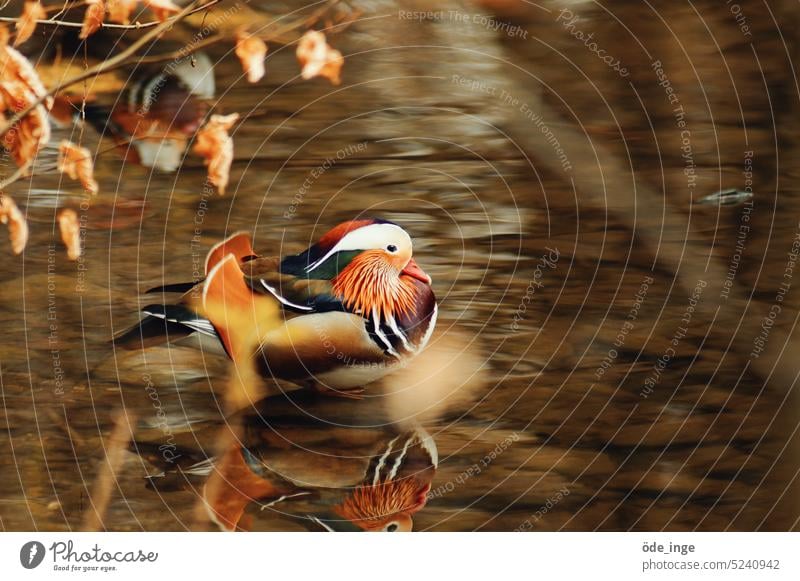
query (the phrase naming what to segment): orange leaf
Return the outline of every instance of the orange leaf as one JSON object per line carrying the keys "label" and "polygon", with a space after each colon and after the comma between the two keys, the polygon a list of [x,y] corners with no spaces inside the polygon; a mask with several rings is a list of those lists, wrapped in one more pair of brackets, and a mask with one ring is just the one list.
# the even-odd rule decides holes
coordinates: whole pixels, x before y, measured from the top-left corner
{"label": "orange leaf", "polygon": [[14,47],[23,43],[33,35],[37,24],[37,20],[45,20],[47,17],[45,10],[38,0],[25,1],[22,14],[15,26],[17,33],[14,43]]}
{"label": "orange leaf", "polygon": [[93,177],[93,165],[91,153],[88,149],[77,145],[64,139],[59,146],[58,169],[61,173],[66,173],[70,178],[79,180],[85,189],[93,195],[97,194],[99,190],[98,184]]}
{"label": "orange leaf", "polygon": [[87,6],[84,17],[83,25],[79,37],[81,39],[86,39],[102,27],[105,15],[105,5],[103,0],[86,0]]}
{"label": "orange leaf", "polygon": [[76,212],[68,208],[60,211],[57,217],[62,241],[66,247],[68,258],[73,261],[78,259],[82,254],[80,234],[80,229]]}
{"label": "orange leaf", "polygon": [[181,8],[173,3],[171,0],[143,0],[143,2],[154,14],[158,20],[163,22],[171,16],[180,12]]}
{"label": "orange leaf", "polygon": [[9,236],[12,246],[12,250],[14,254],[18,254],[22,253],[27,243],[29,231],[26,220],[12,198],[0,193],[0,223],[8,224],[9,230]]}
{"label": "orange leaf", "polygon": [[[29,61],[14,48],[0,42],[0,114],[4,121],[6,111],[15,114],[25,109],[46,93],[38,75]],[[50,126],[46,107],[40,104],[34,107],[32,111],[3,136],[2,141],[4,147],[9,150],[18,166],[23,166],[28,163],[32,163],[37,153],[50,139]],[[52,106],[52,97],[45,100],[47,107]]]}
{"label": "orange leaf", "polygon": [[340,71],[344,63],[344,59],[339,51],[331,48],[327,43],[325,36],[322,32],[308,30],[298,42],[297,56],[302,68],[301,75],[303,79],[310,79],[317,76],[328,78],[335,85],[341,84]]}
{"label": "orange leaf", "polygon": [[235,52],[240,61],[250,83],[256,83],[265,75],[265,68],[264,59],[268,50],[266,43],[258,37],[248,34],[244,32],[240,32],[237,36]]}
{"label": "orange leaf", "polygon": [[[33,162],[39,150],[50,140],[50,126],[46,111],[42,106],[37,106],[11,129],[3,135],[2,144],[5,149],[11,152],[16,164],[21,167]],[[3,90],[0,86],[0,98],[2,98]]]}
{"label": "orange leaf", "polygon": [[233,140],[227,133],[239,118],[239,113],[233,113],[225,116],[219,115],[212,115],[210,119],[197,133],[194,148],[194,152],[204,157],[204,162],[208,167],[208,180],[217,187],[220,194],[224,195],[229,179],[230,168],[233,160]]}
{"label": "orange leaf", "polygon": [[107,5],[109,21],[125,25],[130,24],[130,13],[134,10],[138,3],[138,0],[108,0]]}

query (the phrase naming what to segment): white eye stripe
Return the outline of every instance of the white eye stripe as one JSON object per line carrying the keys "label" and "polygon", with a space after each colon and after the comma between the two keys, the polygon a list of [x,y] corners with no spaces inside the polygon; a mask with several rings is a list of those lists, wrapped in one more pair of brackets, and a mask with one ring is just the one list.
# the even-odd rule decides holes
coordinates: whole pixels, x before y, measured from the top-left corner
{"label": "white eye stripe", "polygon": [[343,251],[379,249],[383,249],[393,245],[399,249],[404,247],[411,248],[412,244],[410,236],[399,226],[392,224],[373,224],[354,230],[346,235],[329,251],[323,257],[306,267],[306,273],[314,270],[334,254]]}

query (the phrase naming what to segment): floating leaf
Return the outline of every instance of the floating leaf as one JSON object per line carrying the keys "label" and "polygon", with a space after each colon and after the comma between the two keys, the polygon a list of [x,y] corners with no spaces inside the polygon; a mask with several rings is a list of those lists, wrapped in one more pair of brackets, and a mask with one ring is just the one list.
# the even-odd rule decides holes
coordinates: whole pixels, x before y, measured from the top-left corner
{"label": "floating leaf", "polygon": [[307,31],[299,41],[297,51],[297,57],[302,67],[301,76],[305,79],[310,79],[317,76],[328,78],[335,85],[340,84],[340,70],[344,63],[344,59],[339,51],[331,48],[326,41],[325,35],[318,31]]}
{"label": "floating leaf", "polygon": [[103,0],[86,0],[87,6],[84,17],[83,24],[79,37],[81,39],[86,39],[102,27],[105,15],[105,5]]}
{"label": "floating leaf", "polygon": [[208,178],[211,183],[216,186],[220,194],[224,195],[229,179],[230,166],[233,160],[233,141],[228,132],[239,118],[238,112],[227,115],[212,115],[209,121],[198,131],[193,151],[204,157],[204,162],[208,167]]}
{"label": "floating leaf", "polygon": [[91,153],[88,149],[77,145],[64,139],[59,146],[58,169],[61,173],[66,173],[70,178],[79,180],[85,189],[93,195],[98,193],[99,187],[93,176],[94,171]]}
{"label": "floating leaf", "polygon": [[37,24],[37,20],[45,20],[47,16],[44,8],[38,0],[25,1],[22,14],[15,26],[17,32],[16,37],[14,42],[14,46],[18,46],[28,40],[33,34]]}
{"label": "floating leaf", "polygon": [[61,239],[67,250],[67,255],[70,260],[77,260],[82,254],[79,223],[77,213],[73,210],[68,208],[61,210],[58,214],[57,219],[60,231]]}
{"label": "floating leaf", "polygon": [[264,59],[268,50],[266,43],[257,37],[241,31],[237,36],[235,52],[240,61],[250,83],[256,83],[264,76],[265,70]]}
{"label": "floating leaf", "polygon": [[13,199],[0,193],[0,223],[7,224],[9,229],[9,236],[14,254],[18,254],[22,253],[27,243],[29,232],[27,222],[25,218],[17,206]]}

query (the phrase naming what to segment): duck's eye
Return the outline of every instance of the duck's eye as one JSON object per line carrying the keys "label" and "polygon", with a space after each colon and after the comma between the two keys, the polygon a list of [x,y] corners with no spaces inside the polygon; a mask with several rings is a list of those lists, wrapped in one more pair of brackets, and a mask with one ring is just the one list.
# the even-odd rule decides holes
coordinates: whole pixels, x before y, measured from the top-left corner
{"label": "duck's eye", "polygon": [[389,532],[396,532],[398,529],[399,528],[397,523],[391,523],[386,527],[386,531]]}
{"label": "duck's eye", "polygon": [[391,244],[387,246],[387,251],[391,253],[393,253],[397,252],[398,249],[396,245]]}

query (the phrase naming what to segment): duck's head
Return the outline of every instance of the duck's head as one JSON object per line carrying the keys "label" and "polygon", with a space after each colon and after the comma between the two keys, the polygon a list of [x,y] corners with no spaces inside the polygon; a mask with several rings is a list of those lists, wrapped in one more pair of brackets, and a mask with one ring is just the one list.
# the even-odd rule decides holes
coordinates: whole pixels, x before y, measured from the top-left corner
{"label": "duck's head", "polygon": [[410,235],[399,225],[381,219],[364,219],[345,222],[330,230],[305,252],[284,261],[284,271],[288,265],[300,270],[309,278],[331,280],[334,291],[349,308],[366,315],[377,314],[384,319],[413,309],[418,285],[431,285],[431,279],[417,264],[413,258],[413,244]]}
{"label": "duck's head", "polygon": [[345,222],[330,230],[312,247],[319,256],[304,268],[309,275],[316,278],[312,273],[316,271],[320,272],[319,278],[328,278],[325,274],[339,274],[353,263],[370,263],[374,268],[392,272],[397,276],[408,276],[427,284],[431,284],[431,279],[416,263],[413,258],[413,244],[410,235],[399,225],[381,219],[366,219]]}

